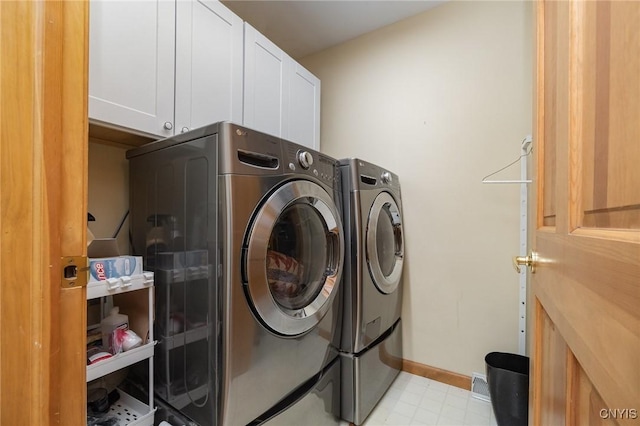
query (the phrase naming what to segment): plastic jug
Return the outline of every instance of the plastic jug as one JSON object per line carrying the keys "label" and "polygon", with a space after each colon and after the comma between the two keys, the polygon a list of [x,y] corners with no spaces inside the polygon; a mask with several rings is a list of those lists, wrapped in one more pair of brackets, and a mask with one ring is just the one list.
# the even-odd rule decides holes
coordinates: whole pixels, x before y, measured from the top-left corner
{"label": "plastic jug", "polygon": [[119,329],[128,330],[129,326],[128,316],[124,314],[119,313],[119,306],[114,306],[111,310],[109,315],[101,321],[102,343],[103,347],[105,348],[114,355],[122,351],[122,344],[115,339],[115,330]]}

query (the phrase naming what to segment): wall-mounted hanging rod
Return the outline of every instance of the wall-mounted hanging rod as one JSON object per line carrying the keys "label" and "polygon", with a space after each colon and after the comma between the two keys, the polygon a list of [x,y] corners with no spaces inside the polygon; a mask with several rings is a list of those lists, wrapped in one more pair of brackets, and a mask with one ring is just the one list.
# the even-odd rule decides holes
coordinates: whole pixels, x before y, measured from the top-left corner
{"label": "wall-mounted hanging rod", "polygon": [[533,182],[530,180],[495,180],[489,181],[483,180],[482,183],[489,184],[528,184]]}
{"label": "wall-mounted hanging rod", "polygon": [[[504,170],[520,161],[522,162],[526,156],[530,155],[532,151],[531,144],[532,146],[532,139],[531,135],[527,135],[522,141],[521,146],[522,153],[516,160],[494,172],[484,177],[481,182],[488,184],[529,184],[533,182],[527,179],[515,180],[488,180],[486,179]],[[523,166],[526,167],[526,162]]]}

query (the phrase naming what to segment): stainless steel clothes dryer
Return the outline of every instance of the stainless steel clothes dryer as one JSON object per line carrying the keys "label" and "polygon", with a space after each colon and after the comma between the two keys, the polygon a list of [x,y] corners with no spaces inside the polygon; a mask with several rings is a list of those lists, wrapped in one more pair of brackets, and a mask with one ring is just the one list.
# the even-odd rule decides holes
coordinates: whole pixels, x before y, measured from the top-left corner
{"label": "stainless steel clothes dryer", "polygon": [[[146,252],[147,262],[162,278],[156,305],[156,326],[161,329],[159,346],[160,359],[156,369],[159,397],[200,424],[223,425],[278,424],[279,420],[290,418],[303,406],[311,422],[339,422],[339,386],[334,386],[340,339],[340,287],[344,256],[340,176],[336,160],[296,144],[229,123],[218,123],[142,147],[127,154],[131,161],[132,191],[132,219],[135,252]],[[163,245],[151,244],[161,218],[172,217],[162,222],[180,228],[162,233],[181,236],[179,241],[163,239]],[[170,272],[162,273],[167,259],[177,259]],[[188,279],[205,276],[204,287]]]}
{"label": "stainless steel clothes dryer", "polygon": [[344,302],[343,309],[343,327],[341,345],[342,403],[342,418],[357,425],[362,423],[399,373],[402,363],[401,311],[402,301],[402,290],[401,281],[404,253],[401,195],[398,176],[383,168],[359,159],[347,159],[339,161],[343,182],[345,236],[346,246],[345,271],[343,279]]}

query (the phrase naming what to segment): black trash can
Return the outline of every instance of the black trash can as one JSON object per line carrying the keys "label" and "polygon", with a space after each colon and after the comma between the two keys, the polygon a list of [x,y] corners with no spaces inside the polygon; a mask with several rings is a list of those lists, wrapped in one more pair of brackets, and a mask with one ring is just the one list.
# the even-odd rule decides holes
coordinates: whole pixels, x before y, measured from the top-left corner
{"label": "black trash can", "polygon": [[525,356],[515,354],[498,352],[491,352],[485,356],[487,382],[492,406],[496,421],[498,426],[527,426],[528,420],[529,358]]}

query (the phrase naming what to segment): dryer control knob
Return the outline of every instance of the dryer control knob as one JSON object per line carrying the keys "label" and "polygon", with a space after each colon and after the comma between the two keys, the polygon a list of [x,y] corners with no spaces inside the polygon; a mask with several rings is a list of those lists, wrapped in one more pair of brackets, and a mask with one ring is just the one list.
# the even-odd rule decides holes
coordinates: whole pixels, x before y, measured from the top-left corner
{"label": "dryer control knob", "polygon": [[313,163],[313,157],[309,152],[305,151],[298,151],[298,161],[300,165],[303,169],[308,169]]}
{"label": "dryer control knob", "polygon": [[385,172],[382,173],[381,178],[382,182],[386,184],[388,184],[392,183],[392,176],[390,172],[385,171]]}

